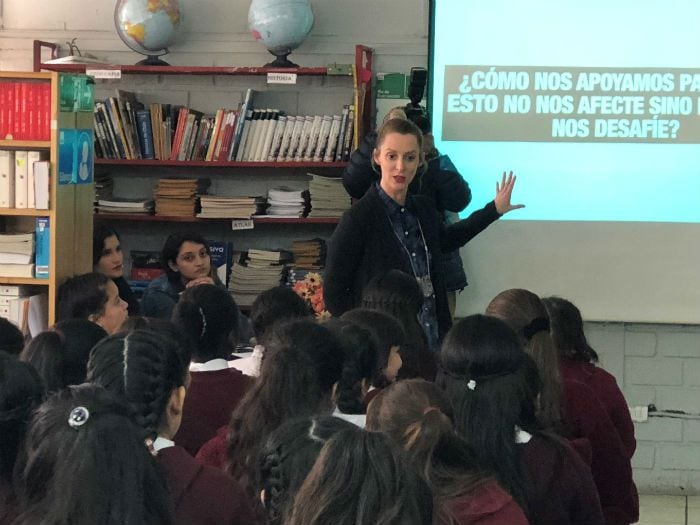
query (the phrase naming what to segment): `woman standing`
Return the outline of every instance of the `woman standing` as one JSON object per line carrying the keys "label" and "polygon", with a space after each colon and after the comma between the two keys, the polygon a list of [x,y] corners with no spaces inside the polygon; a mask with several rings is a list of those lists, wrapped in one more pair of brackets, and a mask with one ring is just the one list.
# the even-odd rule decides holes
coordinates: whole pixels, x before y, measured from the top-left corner
{"label": "woman standing", "polygon": [[381,179],[371,187],[358,203],[345,213],[330,241],[326,271],[324,296],[328,310],[335,316],[360,305],[363,287],[374,277],[393,269],[399,269],[415,277],[421,287],[424,299],[420,319],[432,349],[437,350],[440,339],[445,335],[451,324],[443,271],[443,254],[461,247],[503,214],[523,206],[510,204],[516,177],[504,173],[495,200],[463,220],[445,227],[431,203],[420,196],[408,196],[408,189],[418,170],[425,167],[422,143],[423,137],[419,128],[408,120],[392,119],[383,124],[379,130],[373,160],[381,173]]}

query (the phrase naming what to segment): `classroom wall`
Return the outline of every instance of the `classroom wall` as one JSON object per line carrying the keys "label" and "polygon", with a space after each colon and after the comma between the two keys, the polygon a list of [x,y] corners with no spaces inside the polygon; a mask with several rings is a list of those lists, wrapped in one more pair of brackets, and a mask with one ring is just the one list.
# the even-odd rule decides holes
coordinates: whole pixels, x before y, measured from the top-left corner
{"label": "classroom wall", "polygon": [[[672,414],[677,417],[651,417],[648,422],[636,424],[638,450],[634,458],[635,476],[641,493],[700,493],[700,326],[662,325],[596,322],[586,325],[592,345],[601,353],[601,364],[615,375],[631,405],[655,404],[660,411],[684,411],[695,415]],[[314,0],[315,26],[306,42],[290,58],[301,65],[310,66],[352,62],[354,44],[361,43],[374,48],[375,72],[408,71],[411,66],[427,66],[428,9],[426,0],[352,0]],[[112,17],[115,2],[94,0],[0,0],[0,70],[30,70],[32,66],[32,40],[40,39],[62,44],[74,37],[82,50],[117,63],[133,64],[141,58],[126,47],[114,32]],[[247,32],[248,1],[201,0],[181,1],[185,16],[182,37],[166,59],[173,65],[262,65],[272,57]],[[176,84],[170,78],[161,87],[163,93],[194,100],[202,91],[212,90],[213,80],[185,79]],[[271,244],[292,233],[282,228],[266,240]],[[252,242],[251,234],[245,233],[241,242],[246,245]],[[160,242],[151,234],[147,240],[158,246]],[[129,231],[123,231],[123,237],[129,238]],[[138,224],[126,230],[138,230]]]}

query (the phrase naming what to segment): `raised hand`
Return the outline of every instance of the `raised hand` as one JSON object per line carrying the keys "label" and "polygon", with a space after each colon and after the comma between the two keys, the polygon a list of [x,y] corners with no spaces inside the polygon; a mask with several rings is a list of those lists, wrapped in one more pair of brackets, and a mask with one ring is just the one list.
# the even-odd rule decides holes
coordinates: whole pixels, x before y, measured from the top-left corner
{"label": "raised hand", "polygon": [[525,204],[511,204],[511,197],[516,181],[516,177],[511,170],[507,176],[504,170],[501,182],[496,182],[496,195],[494,202],[497,212],[501,215],[516,209],[524,208]]}

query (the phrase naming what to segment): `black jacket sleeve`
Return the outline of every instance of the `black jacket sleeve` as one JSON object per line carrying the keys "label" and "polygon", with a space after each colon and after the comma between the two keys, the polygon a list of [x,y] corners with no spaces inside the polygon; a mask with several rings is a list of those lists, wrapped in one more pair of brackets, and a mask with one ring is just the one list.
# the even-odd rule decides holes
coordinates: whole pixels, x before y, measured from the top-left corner
{"label": "black jacket sleeve", "polygon": [[500,217],[495,207],[495,203],[491,201],[483,208],[474,212],[468,217],[453,224],[441,227],[440,232],[440,246],[443,253],[448,253],[457,249],[463,246],[492,223]]}
{"label": "black jacket sleeve", "polygon": [[376,132],[370,131],[364,137],[360,144],[359,148],[352,152],[348,165],[344,170],[342,178],[345,189],[351,197],[358,199],[362,197],[369,188],[373,182],[379,179],[379,175],[374,171],[371,164],[371,160],[377,137]]}
{"label": "black jacket sleeve", "polygon": [[421,177],[425,180],[421,183],[426,186],[425,191],[419,192],[434,199],[436,208],[440,212],[446,211],[459,212],[465,209],[471,200],[471,192],[468,184],[459,173],[454,165],[446,155],[442,155],[429,161],[427,171]]}
{"label": "black jacket sleeve", "polygon": [[324,277],[324,300],[327,310],[334,316],[338,316],[355,307],[354,285],[359,267],[363,258],[364,245],[362,232],[357,222],[351,214],[346,212],[329,240],[328,252]]}

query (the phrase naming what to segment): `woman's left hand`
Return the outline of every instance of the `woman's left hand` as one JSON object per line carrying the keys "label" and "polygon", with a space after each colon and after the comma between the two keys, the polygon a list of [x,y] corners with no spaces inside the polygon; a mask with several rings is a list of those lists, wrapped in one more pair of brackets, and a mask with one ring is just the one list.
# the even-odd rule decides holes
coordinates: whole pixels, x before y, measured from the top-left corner
{"label": "woman's left hand", "polygon": [[208,284],[215,285],[214,280],[210,277],[207,276],[203,277],[199,277],[190,281],[186,283],[186,288],[190,288],[190,287],[204,284]]}
{"label": "woman's left hand", "polygon": [[516,177],[511,170],[507,176],[504,170],[501,182],[496,184],[496,195],[494,202],[497,212],[501,215],[516,209],[524,208],[525,204],[511,204],[511,197],[516,181]]}

